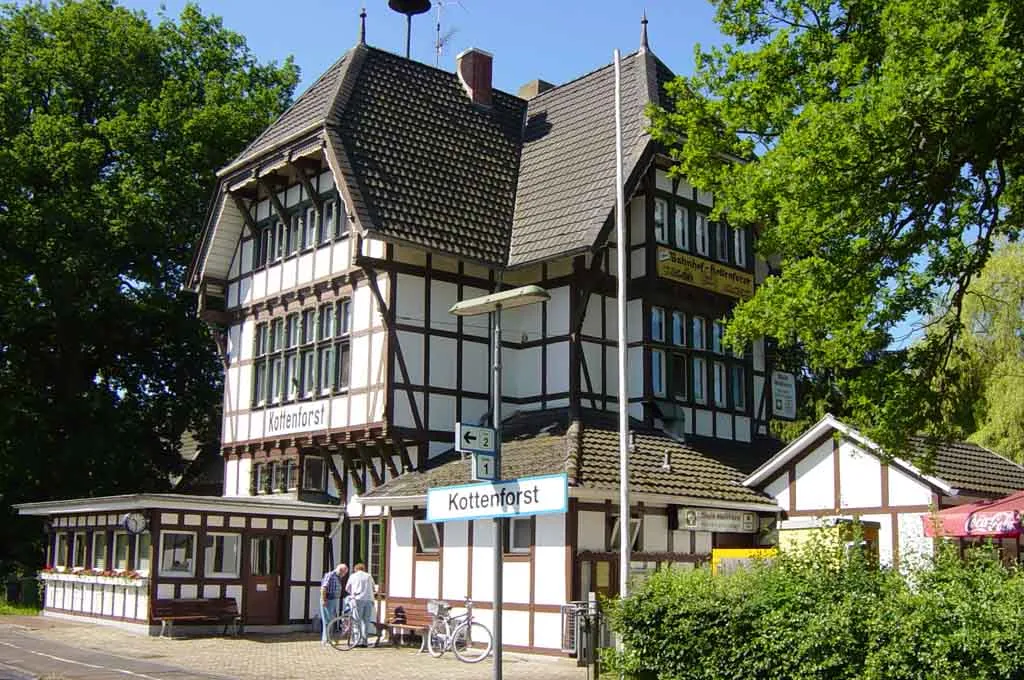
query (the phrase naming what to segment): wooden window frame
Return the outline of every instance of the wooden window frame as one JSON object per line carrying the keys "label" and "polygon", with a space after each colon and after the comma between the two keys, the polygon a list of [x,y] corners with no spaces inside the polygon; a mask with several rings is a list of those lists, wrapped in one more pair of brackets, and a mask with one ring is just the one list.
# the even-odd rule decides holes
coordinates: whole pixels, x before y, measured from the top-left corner
{"label": "wooden window frame", "polygon": [[[159,564],[158,572],[161,577],[180,578],[194,578],[196,569],[197,553],[198,548],[197,541],[197,532],[193,531],[171,530],[162,530],[160,536]],[[191,537],[191,553],[187,569],[170,569],[164,564],[168,538],[173,536],[186,536]]]}
{"label": "wooden window frame", "polygon": [[[107,570],[109,547],[109,536],[107,531],[103,530],[95,530],[92,535],[92,546],[91,569],[102,570]],[[97,544],[101,538],[104,543],[102,550],[98,550]],[[98,561],[98,555],[100,556]]]}
{"label": "wooden window frame", "polygon": [[[218,579],[236,579],[240,577],[241,573],[241,554],[243,543],[243,537],[241,533],[235,532],[207,532],[204,537],[204,577]],[[214,561],[208,551],[212,549],[216,551],[216,541],[218,538],[225,539],[230,537],[237,540],[233,570],[227,571],[213,571],[212,566]],[[206,541],[213,541],[213,545],[206,545]]]}
{"label": "wooden window frame", "polygon": [[[439,555],[443,547],[443,528],[437,523],[424,520],[414,520],[413,524],[414,544],[414,555],[429,555],[434,556]],[[419,530],[424,526],[429,527],[437,542],[437,549],[425,549],[422,542],[422,535]]]}

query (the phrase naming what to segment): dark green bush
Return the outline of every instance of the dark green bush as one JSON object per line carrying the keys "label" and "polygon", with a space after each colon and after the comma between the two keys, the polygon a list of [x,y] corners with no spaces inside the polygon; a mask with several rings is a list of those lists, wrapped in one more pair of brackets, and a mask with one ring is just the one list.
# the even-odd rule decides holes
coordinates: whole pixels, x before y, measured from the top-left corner
{"label": "dark green bush", "polygon": [[1024,573],[1003,566],[994,550],[978,550],[961,559],[954,550],[943,550],[933,561],[902,573],[877,568],[860,554],[846,555],[842,547],[820,542],[802,552],[726,575],[714,576],[707,570],[661,570],[624,601],[612,603],[609,609],[613,629],[624,638],[623,654],[607,653],[605,666],[633,677],[690,680],[947,680],[1024,678]]}

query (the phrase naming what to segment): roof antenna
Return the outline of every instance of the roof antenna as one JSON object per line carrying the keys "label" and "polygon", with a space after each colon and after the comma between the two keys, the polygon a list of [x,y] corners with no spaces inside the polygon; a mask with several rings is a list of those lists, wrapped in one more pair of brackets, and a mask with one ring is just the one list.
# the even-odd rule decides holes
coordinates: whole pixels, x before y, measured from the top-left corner
{"label": "roof antenna", "polygon": [[430,0],[389,0],[388,5],[394,11],[406,15],[407,21],[406,44],[406,59],[410,58],[411,50],[411,20],[412,16],[426,12],[431,8],[431,4]]}
{"label": "roof antenna", "polygon": [[[448,43],[458,30],[457,28],[451,28],[442,35],[442,21],[443,9],[446,4],[451,4],[452,0],[437,0],[436,34],[435,43],[435,67],[439,67],[440,59]],[[466,8],[461,0],[454,0],[465,10]]]}
{"label": "roof antenna", "polygon": [[362,7],[360,14],[361,27],[360,32],[360,44],[366,44],[366,20],[367,14],[365,4]]}
{"label": "roof antenna", "polygon": [[648,22],[646,15],[646,9],[644,9],[642,18],[641,23],[642,27],[641,32],[640,51],[644,52],[648,50],[649,46],[648,45],[647,26]]}

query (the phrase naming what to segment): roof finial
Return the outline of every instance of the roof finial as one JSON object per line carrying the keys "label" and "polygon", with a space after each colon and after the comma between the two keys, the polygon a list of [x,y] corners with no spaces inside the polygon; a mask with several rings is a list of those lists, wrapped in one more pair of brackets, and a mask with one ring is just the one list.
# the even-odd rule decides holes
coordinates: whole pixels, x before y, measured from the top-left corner
{"label": "roof finial", "polygon": [[361,27],[360,32],[360,44],[366,44],[366,20],[367,14],[365,4],[362,7],[360,14]]}
{"label": "roof finial", "polygon": [[644,51],[648,50],[648,44],[647,27],[648,21],[646,15],[646,10],[644,9],[642,18],[641,23],[642,27],[641,32],[640,51]]}

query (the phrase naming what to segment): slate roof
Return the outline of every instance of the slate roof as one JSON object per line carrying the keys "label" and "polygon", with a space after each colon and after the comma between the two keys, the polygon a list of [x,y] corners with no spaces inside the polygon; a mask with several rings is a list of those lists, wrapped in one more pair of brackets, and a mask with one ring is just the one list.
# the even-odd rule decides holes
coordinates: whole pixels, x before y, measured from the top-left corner
{"label": "slate roof", "polygon": [[908,440],[908,458],[915,460],[928,460],[931,455],[932,464],[928,471],[962,493],[989,496],[1002,496],[1024,489],[1024,467],[1017,464],[986,448],[966,442],[940,443],[933,448],[923,437],[913,437]]}
{"label": "slate roof", "polygon": [[[567,472],[572,487],[602,491],[618,492],[618,439],[617,416],[613,413],[584,410],[581,423],[570,423],[567,408],[519,414],[506,421],[503,429],[502,474],[507,478]],[[774,445],[767,446],[697,440],[681,443],[656,430],[645,429],[633,420],[635,448],[631,458],[630,476],[632,492],[760,504],[772,509],[775,502],[760,493],[743,486],[744,469],[757,466],[774,451]],[[424,496],[428,488],[470,482],[470,463],[453,452],[433,459],[424,472],[408,472],[369,492],[364,499]],[[670,469],[662,468],[666,450],[672,452]],[[746,461],[741,469],[731,464],[738,460]]]}

